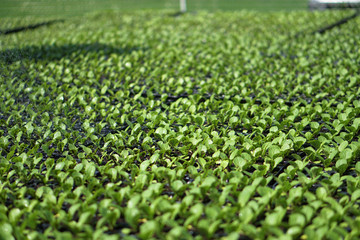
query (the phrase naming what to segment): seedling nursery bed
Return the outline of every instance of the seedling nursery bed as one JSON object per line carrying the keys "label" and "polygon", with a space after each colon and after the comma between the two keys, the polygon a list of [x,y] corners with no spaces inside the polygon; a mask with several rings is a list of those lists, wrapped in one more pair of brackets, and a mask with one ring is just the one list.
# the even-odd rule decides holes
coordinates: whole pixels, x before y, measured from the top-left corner
{"label": "seedling nursery bed", "polygon": [[44,26],[38,23],[53,20],[30,17],[25,19],[5,18],[0,25],[0,29],[9,29],[29,25],[39,27],[0,36],[0,239],[269,239],[360,239],[360,165],[359,161],[360,87],[360,23],[358,18],[319,34],[316,30],[348,15],[352,11],[296,12],[257,13],[252,11],[187,13],[175,17],[165,11],[142,11],[131,13],[109,12],[68,19]]}

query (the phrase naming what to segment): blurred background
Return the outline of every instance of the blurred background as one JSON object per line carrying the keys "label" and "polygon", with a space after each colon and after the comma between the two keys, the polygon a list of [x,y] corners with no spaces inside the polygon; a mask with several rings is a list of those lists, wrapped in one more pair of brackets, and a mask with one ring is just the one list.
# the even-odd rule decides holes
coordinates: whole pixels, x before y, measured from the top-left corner
{"label": "blurred background", "polygon": [[[0,0],[0,17],[42,16],[55,16],[59,17],[70,16],[79,16],[89,12],[105,10],[115,10],[128,11],[150,9],[166,9],[176,11],[180,9],[179,4],[179,0]],[[275,11],[303,10],[307,9],[308,4],[308,0],[187,0],[187,11],[207,10],[212,11],[220,10],[231,11],[240,10]]]}

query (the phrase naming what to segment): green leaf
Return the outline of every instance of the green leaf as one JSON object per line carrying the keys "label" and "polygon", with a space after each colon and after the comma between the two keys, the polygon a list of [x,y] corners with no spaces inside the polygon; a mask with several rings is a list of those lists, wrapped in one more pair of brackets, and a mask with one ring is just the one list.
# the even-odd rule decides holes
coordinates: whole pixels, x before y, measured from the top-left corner
{"label": "green leaf", "polygon": [[59,131],[57,131],[54,133],[53,140],[60,139],[62,135],[61,134]]}
{"label": "green leaf", "polygon": [[352,158],[353,157],[353,153],[351,149],[348,148],[344,149],[343,149],[342,153],[341,151],[339,155],[340,159],[345,159],[347,160]]}
{"label": "green leaf", "polygon": [[87,212],[83,212],[80,216],[79,218],[78,225],[79,227],[83,227],[85,223],[86,223],[93,217],[93,213],[89,211],[85,211]]}
{"label": "green leaf", "polygon": [[175,227],[171,229],[167,235],[168,237],[168,239],[182,239],[180,238],[187,236],[185,235],[191,236],[188,233],[187,229],[183,228],[185,227],[179,226],[175,226]]}
{"label": "green leaf", "polygon": [[335,166],[340,173],[341,174],[343,174],[346,170],[348,168],[348,164],[346,159],[341,159],[337,161],[335,165]]}
{"label": "green leaf", "polygon": [[360,118],[355,118],[353,121],[352,127],[353,126],[357,131],[359,129],[360,123]]}
{"label": "green leaf", "polygon": [[277,126],[274,126],[270,128],[269,130],[270,131],[268,132],[275,133],[279,131]]}
{"label": "green leaf", "polygon": [[200,217],[203,212],[203,205],[200,203],[195,204],[193,207],[190,208],[190,213],[192,213],[195,217],[196,215],[196,218]]}
{"label": "green leaf", "polygon": [[118,172],[115,170],[117,169],[111,168],[109,169],[108,169],[106,173],[110,176],[111,181],[114,182],[116,181]]}
{"label": "green leaf", "polygon": [[181,180],[177,180],[173,182],[172,181],[171,186],[175,192],[177,192],[181,191],[184,185]]}
{"label": "green leaf", "polygon": [[139,116],[136,121],[140,124],[143,124],[145,119],[145,117],[143,116]]}
{"label": "green leaf", "polygon": [[133,128],[131,132],[131,135],[134,135],[138,133],[141,129],[141,126],[138,122]]}
{"label": "green leaf", "polygon": [[9,144],[8,137],[3,136],[1,137],[0,138],[0,147],[4,149],[6,149]]}
{"label": "green leaf", "polygon": [[[288,236],[289,235],[295,237],[299,236],[302,232],[302,227],[294,226],[295,227],[291,227],[287,230],[286,235],[282,235],[284,236]],[[283,238],[282,239],[286,240],[284,239],[288,239],[285,237]]]}
{"label": "green leaf", "polygon": [[151,160],[147,160],[143,161],[140,165],[140,171],[147,171],[147,169],[151,162]]}
{"label": "green leaf", "polygon": [[9,213],[9,221],[13,224],[17,224],[19,219],[20,219],[21,215],[21,210],[17,208],[13,208]]}
{"label": "green leaf", "polygon": [[199,153],[204,154],[208,153],[207,152],[207,147],[205,145],[201,144],[200,144],[197,149]]}
{"label": "green leaf", "polygon": [[179,143],[179,140],[175,138],[170,138],[172,139],[169,139],[168,143],[169,141],[169,143],[172,147],[176,147]]}
{"label": "green leaf", "polygon": [[108,89],[108,86],[106,85],[104,86],[103,86],[100,93],[102,94],[100,95],[104,95]]}
{"label": "green leaf", "polygon": [[136,229],[138,225],[138,221],[140,217],[140,210],[136,208],[132,207],[133,208],[126,208],[125,211],[125,219],[127,223],[129,223],[132,228]]}
{"label": "green leaf", "polygon": [[285,215],[286,211],[287,210],[279,206],[275,208],[274,212],[266,216],[265,221],[266,225],[271,226],[279,226],[281,224],[282,220]]}
{"label": "green leaf", "polygon": [[278,157],[274,159],[274,164],[273,168],[275,168],[279,163],[283,161],[283,157]]}
{"label": "green leaf", "polygon": [[34,130],[34,127],[32,126],[32,122],[28,122],[25,126],[27,133],[28,136],[31,135]]}
{"label": "green leaf", "polygon": [[341,152],[348,146],[348,141],[344,141],[339,145],[338,149],[340,153]]}
{"label": "green leaf", "polygon": [[157,143],[160,148],[160,153],[165,153],[171,151],[171,149],[168,143],[164,143],[161,141],[160,141]]}
{"label": "green leaf", "polygon": [[95,175],[96,167],[92,164],[87,164],[85,168],[85,176],[88,178],[90,178],[94,176]]}
{"label": "green leaf", "polygon": [[7,240],[15,240],[15,239],[13,235],[13,230],[12,226],[8,223],[4,222],[1,222],[0,225],[0,239]]}
{"label": "green leaf", "polygon": [[360,175],[360,162],[357,162],[355,166],[355,169],[358,175]]}
{"label": "green leaf", "polygon": [[304,215],[299,213],[294,213],[290,215],[289,220],[289,224],[292,226],[301,226],[301,227],[305,226],[306,222],[306,219]]}
{"label": "green leaf", "polygon": [[164,128],[160,127],[156,129],[155,133],[160,135],[161,136],[166,135],[167,134],[167,130]]}
{"label": "green leaf", "polygon": [[275,158],[279,156],[280,152],[280,147],[276,145],[272,145],[271,147],[270,145],[268,152],[269,150],[269,156],[274,159]]}
{"label": "green leaf", "polygon": [[239,152],[238,149],[235,149],[231,154],[229,158],[231,160],[232,160],[236,157],[237,157]]}
{"label": "green leaf", "polygon": [[289,197],[288,197],[287,201],[289,205],[295,201],[301,199],[302,195],[303,195],[303,191],[302,187],[296,187],[298,188],[294,188],[290,189],[289,193]]}
{"label": "green leaf", "polygon": [[358,189],[354,191],[351,195],[351,201],[354,202],[360,198],[360,189]]}
{"label": "green leaf", "polygon": [[92,107],[91,106],[87,106],[85,107],[85,111],[87,114],[91,114],[92,110]]}
{"label": "green leaf", "polygon": [[212,176],[207,176],[209,177],[206,177],[200,186],[201,187],[205,188],[209,188],[213,186],[212,185],[216,182],[217,179],[216,178]]}
{"label": "green leaf", "polygon": [[194,114],[196,111],[196,106],[195,105],[191,105],[189,108],[189,113]]}
{"label": "green leaf", "polygon": [[205,122],[205,118],[200,116],[199,116],[195,118],[195,122],[200,126],[204,126],[203,125]]}
{"label": "green leaf", "polygon": [[327,192],[325,188],[324,187],[320,187],[316,189],[316,195],[318,199],[322,200],[327,196]]}
{"label": "green leaf", "polygon": [[234,126],[239,123],[239,118],[235,116],[234,116],[230,118],[229,123],[231,126]]}
{"label": "green leaf", "polygon": [[152,144],[153,141],[151,137],[148,136],[143,139],[143,144]]}
{"label": "green leaf", "polygon": [[244,158],[240,157],[236,157],[233,162],[235,163],[233,164],[241,170],[243,169],[247,162]]}
{"label": "green leaf", "polygon": [[89,148],[83,145],[80,145],[81,149],[82,148],[86,155],[88,155],[92,153],[92,152],[91,148]]}
{"label": "green leaf", "polygon": [[309,155],[314,154],[317,152],[313,149],[315,148],[310,147],[306,147],[308,148],[303,149],[304,152]]}
{"label": "green leaf", "polygon": [[240,214],[239,215],[242,222],[247,223],[248,223],[254,218],[255,214],[251,207],[245,207],[240,210]]}
{"label": "green leaf", "polygon": [[293,140],[295,149],[299,149],[306,141],[306,139],[302,137],[295,137]]}
{"label": "green leaf", "polygon": [[288,141],[284,141],[284,142],[281,147],[280,151],[283,152],[285,152],[291,150],[291,145],[289,145],[293,143],[289,140]]}
{"label": "green leaf", "polygon": [[190,138],[189,140],[192,144],[193,146],[197,146],[201,141],[202,143],[202,139]]}
{"label": "green leaf", "polygon": [[303,127],[307,126],[310,122],[309,118],[308,117],[304,117],[306,118],[303,118],[301,122],[301,126]]}
{"label": "green leaf", "polygon": [[238,198],[238,202],[242,208],[243,207],[247,204],[247,203],[254,193],[255,191],[254,186],[246,186],[240,193]]}
{"label": "green leaf", "polygon": [[156,153],[153,154],[150,158],[150,163],[152,164],[158,161],[160,157],[160,154],[156,152]]}
{"label": "green leaf", "polygon": [[160,230],[159,228],[159,224],[155,221],[153,220],[151,220],[144,223],[140,226],[140,233],[139,235],[141,239],[150,239],[154,234]]}

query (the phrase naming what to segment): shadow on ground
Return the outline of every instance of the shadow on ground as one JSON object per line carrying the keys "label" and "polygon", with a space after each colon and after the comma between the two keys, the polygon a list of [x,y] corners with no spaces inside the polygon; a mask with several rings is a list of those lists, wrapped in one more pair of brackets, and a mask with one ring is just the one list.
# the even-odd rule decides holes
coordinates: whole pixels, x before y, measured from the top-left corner
{"label": "shadow on ground", "polygon": [[63,18],[58,20],[54,20],[30,25],[19,27],[8,29],[0,30],[0,35],[5,35],[12,34],[24,31],[30,30],[34,30],[41,27],[45,26],[49,26],[55,23],[62,22],[64,22]]}
{"label": "shadow on ground", "polygon": [[116,47],[112,45],[97,43],[93,43],[85,44],[76,44],[54,45],[30,46],[25,47],[21,48],[15,48],[7,49],[0,51],[0,61],[6,64],[10,64],[17,61],[28,60],[43,61],[41,60],[48,61],[59,60],[63,58],[73,58],[79,55],[84,55],[91,52],[97,52],[102,54],[99,54],[106,57],[111,54],[124,55],[129,54],[133,51],[139,50],[143,48],[130,46],[126,47]]}

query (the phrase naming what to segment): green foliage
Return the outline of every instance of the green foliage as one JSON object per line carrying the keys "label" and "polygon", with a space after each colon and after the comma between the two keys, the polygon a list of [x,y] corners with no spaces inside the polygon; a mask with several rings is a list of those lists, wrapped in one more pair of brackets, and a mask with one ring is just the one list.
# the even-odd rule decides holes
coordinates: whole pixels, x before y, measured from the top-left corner
{"label": "green foliage", "polygon": [[[300,31],[316,29],[315,23],[344,16],[347,11],[312,13],[301,12],[261,14],[254,12],[211,13],[201,12],[174,17],[165,12],[148,11],[128,14],[109,13],[71,19],[59,25],[2,37],[0,44],[0,239],[217,239],[224,237],[228,239],[356,239],[360,238],[359,219],[360,183],[359,142],[360,116],[358,56],[359,22],[355,21],[321,35],[302,35],[295,39],[287,39]],[[10,23],[16,25],[20,20],[13,19]]]}

